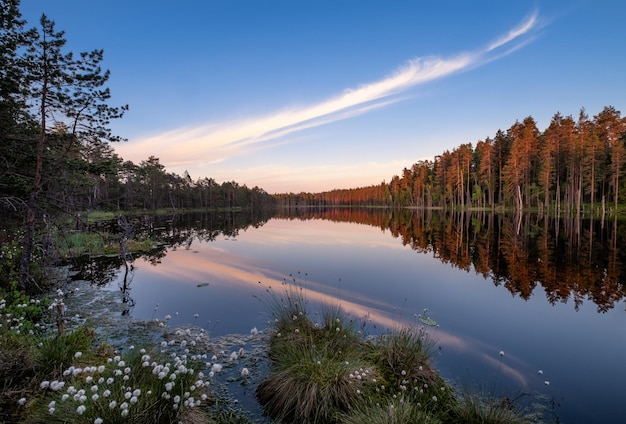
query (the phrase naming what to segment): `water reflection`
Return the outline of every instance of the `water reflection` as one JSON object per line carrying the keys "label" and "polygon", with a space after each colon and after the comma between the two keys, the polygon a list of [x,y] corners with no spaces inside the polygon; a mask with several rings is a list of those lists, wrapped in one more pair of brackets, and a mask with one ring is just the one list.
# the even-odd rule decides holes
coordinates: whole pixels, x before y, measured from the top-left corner
{"label": "water reflection", "polygon": [[322,219],[371,225],[387,231],[417,252],[431,254],[442,262],[466,271],[474,270],[493,282],[497,286],[502,286],[526,301],[540,285],[551,304],[572,300],[576,311],[586,298],[596,304],[599,312],[606,312],[624,299],[626,274],[623,267],[626,251],[618,248],[626,245],[626,225],[616,219],[609,221],[573,218],[555,218],[530,214],[514,216],[484,212],[460,212],[421,210],[332,209],[328,210],[310,210],[296,214],[280,215],[286,219]]}
{"label": "water reflection", "polygon": [[[273,218],[294,221],[324,220],[365,225],[379,228],[415,251],[432,255],[443,263],[468,272],[472,270],[524,300],[529,299],[535,291],[542,290],[551,304],[572,302],[576,311],[585,299],[594,302],[599,312],[607,312],[625,298],[624,249],[618,249],[626,242],[626,226],[616,220],[606,221],[557,218],[529,214],[515,217],[485,212],[458,212],[370,209],[308,209],[294,213],[279,213]],[[139,259],[157,266],[168,253],[178,249],[193,250],[193,243],[214,241],[219,237],[235,240],[240,232],[263,226],[273,216],[267,212],[255,215],[238,211],[209,214],[188,214],[168,216],[142,216],[129,221],[133,228],[133,237],[157,239],[161,243],[151,251],[130,257],[128,261],[118,255],[94,258],[85,257],[74,259],[75,279],[86,280],[98,285],[106,285],[117,278],[120,268],[126,267],[120,289],[130,306],[134,303],[129,294],[133,274],[132,261]],[[243,270],[238,257],[229,257],[223,252],[214,250],[212,263],[204,263],[202,256],[178,258],[182,265],[175,269],[160,269],[159,273],[168,273],[181,281],[194,281],[193,270],[203,269],[208,279],[226,274],[243,284],[255,282],[263,275],[270,285],[287,280],[288,275],[273,275],[275,270],[259,265],[251,269],[252,258]],[[323,234],[317,230],[301,235],[300,244],[344,243],[341,239]],[[362,294],[352,293],[355,305],[376,306]],[[257,242],[274,246],[287,241],[289,236],[278,236]],[[102,224],[107,231],[123,231],[112,222]],[[358,234],[359,227],[346,227],[342,230]]]}
{"label": "water reflection", "polygon": [[613,419],[623,409],[619,396],[625,389],[626,369],[618,366],[626,352],[622,312],[614,308],[624,297],[622,265],[624,226],[618,222],[585,221],[561,218],[556,220],[534,215],[510,217],[501,214],[338,209],[260,217],[250,221],[237,214],[146,217],[137,220],[135,234],[161,240],[155,251],[135,257],[127,275],[121,257],[89,258],[77,266],[79,278],[85,278],[107,289],[120,290],[135,302],[129,313],[138,320],[173,315],[171,325],[194,323],[207,329],[213,335],[248,332],[251,327],[263,328],[268,316],[267,296],[281,293],[287,286],[301,288],[311,304],[338,302],[373,333],[403,323],[418,323],[416,315],[426,306],[441,328],[432,328],[441,350],[437,363],[443,376],[459,376],[464,382],[484,381],[486,375],[495,378],[501,389],[514,387],[529,392],[546,392],[565,407],[558,413],[568,422],[620,422]]}
{"label": "water reflection", "polygon": [[[124,217],[92,224],[88,231],[104,231],[119,235],[120,239],[121,251],[120,255],[84,256],[73,258],[68,262],[73,271],[71,275],[72,280],[87,281],[94,285],[105,287],[115,280],[120,292],[121,302],[125,305],[122,314],[128,316],[135,305],[135,301],[131,294],[131,283],[135,274],[135,262],[146,263],[156,267],[170,251],[176,251],[179,247],[189,251],[193,242],[199,240],[209,242],[213,241],[218,237],[229,237],[236,238],[240,231],[244,231],[248,228],[258,228],[270,219],[271,214],[266,211],[248,211],[244,212],[224,212],[201,214],[145,215],[128,218]],[[129,253],[125,242],[130,238],[155,240],[159,242],[150,251],[135,253]],[[186,275],[178,275],[183,282]]]}

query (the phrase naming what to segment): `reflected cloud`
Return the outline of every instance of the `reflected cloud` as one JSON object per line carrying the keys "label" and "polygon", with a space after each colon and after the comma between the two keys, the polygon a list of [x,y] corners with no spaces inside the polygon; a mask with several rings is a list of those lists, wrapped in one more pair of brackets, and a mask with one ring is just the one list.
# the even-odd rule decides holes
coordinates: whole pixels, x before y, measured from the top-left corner
{"label": "reflected cloud", "polygon": [[511,366],[507,364],[500,358],[495,358],[484,353],[481,353],[481,357],[483,360],[496,368],[499,368],[503,374],[507,375],[518,382],[522,387],[528,386],[528,380],[526,376],[516,369]]}
{"label": "reflected cloud", "polygon": [[[408,249],[393,238],[379,238],[373,239],[369,234],[378,234],[382,231],[379,227],[361,226],[355,226],[350,223],[336,222],[320,219],[296,220],[276,218],[265,225],[263,234],[258,237],[251,234],[247,241],[254,244],[271,245],[293,243],[293,236],[294,226],[300,236],[297,242],[301,245],[309,245],[318,246],[322,245],[353,244],[362,246],[366,245],[371,248],[382,247],[386,249],[403,250]],[[345,238],[346,234],[350,234],[350,238]]]}
{"label": "reflected cloud", "polygon": [[[254,258],[243,258],[238,254],[232,254],[223,248],[215,248],[211,245],[200,245],[195,252],[184,250],[171,251],[164,259],[164,263],[157,267],[138,265],[144,275],[150,274],[155,278],[171,280],[181,285],[189,285],[208,284],[213,287],[233,289],[245,293],[251,293],[250,289],[256,290],[269,289],[269,296],[280,296],[290,287],[301,288],[306,301],[316,305],[333,305],[340,304],[346,313],[356,318],[366,320],[368,325],[391,329],[404,325],[416,324],[408,317],[402,318],[394,315],[394,305],[379,299],[373,299],[360,293],[342,288],[340,293],[329,293],[335,289],[322,282],[311,280],[293,282],[293,276],[273,270]],[[430,335],[434,335],[437,343],[462,349],[466,348],[464,340],[448,334],[433,327]],[[174,261],[176,265],[167,265],[166,261]]]}
{"label": "reflected cloud", "polygon": [[[385,107],[401,100],[400,94],[416,86],[485,64],[491,60],[509,54],[515,50],[514,43],[523,44],[523,38],[537,26],[538,16],[535,11],[519,25],[483,48],[473,52],[462,53],[449,57],[429,57],[412,59],[383,79],[346,90],[340,94],[315,104],[288,108],[264,116],[190,128],[179,128],[172,131],[146,138],[120,146],[119,151],[124,158],[136,161],[144,160],[146,151],[159,157],[170,167],[180,167],[200,162],[210,163],[275,145],[287,135],[307,129],[364,114],[376,109]],[[497,54],[498,50],[505,46],[509,49]]]}

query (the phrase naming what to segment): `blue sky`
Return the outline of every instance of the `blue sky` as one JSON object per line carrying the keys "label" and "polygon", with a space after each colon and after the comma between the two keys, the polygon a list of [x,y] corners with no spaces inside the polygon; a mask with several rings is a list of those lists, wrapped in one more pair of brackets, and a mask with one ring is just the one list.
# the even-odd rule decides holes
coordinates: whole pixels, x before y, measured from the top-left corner
{"label": "blue sky", "polygon": [[129,113],[111,125],[115,133],[129,140],[114,146],[120,157],[138,163],[154,154],[169,171],[181,174],[187,169],[193,179],[206,177],[260,187],[269,192],[312,192],[377,184],[401,173],[403,168],[468,142],[475,144],[531,114],[542,131],[556,112],[576,117],[583,106],[591,117],[610,105],[626,113],[626,36],[623,30],[626,2],[618,0],[417,1],[321,0],[310,1],[240,0],[150,1],[22,0],[21,12],[32,27],[44,12],[66,33],[68,48],[76,52],[101,48],[105,51],[104,66],[111,70],[112,105],[130,104]]}

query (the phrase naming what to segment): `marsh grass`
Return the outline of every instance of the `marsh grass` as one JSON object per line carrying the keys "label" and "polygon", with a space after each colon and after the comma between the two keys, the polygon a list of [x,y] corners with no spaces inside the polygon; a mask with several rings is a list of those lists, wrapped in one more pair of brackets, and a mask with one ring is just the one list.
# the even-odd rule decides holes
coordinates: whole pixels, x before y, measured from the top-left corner
{"label": "marsh grass", "polygon": [[498,399],[483,395],[478,392],[472,392],[466,391],[460,395],[457,405],[453,412],[453,416],[460,422],[471,424],[509,424],[522,423],[526,422],[522,416],[522,411],[517,410],[506,398]]}
{"label": "marsh grass", "polygon": [[75,231],[56,235],[55,240],[55,246],[57,249],[59,254],[62,258],[66,258],[86,254],[102,254],[103,252],[107,252],[107,244],[106,235],[90,232]]}
{"label": "marsh grass", "polygon": [[445,382],[433,369],[431,364],[435,346],[433,335],[423,326],[401,326],[376,337],[364,337],[356,323],[339,305],[324,305],[320,316],[308,313],[303,288],[295,286],[286,287],[280,298],[272,299],[272,326],[268,353],[271,360],[271,373],[258,385],[256,393],[267,414],[278,422],[319,423],[434,423],[520,423],[525,422],[514,409],[501,403],[457,394],[455,388]]}
{"label": "marsh grass", "polygon": [[44,393],[34,403],[24,422],[30,423],[57,422],[115,422],[126,421],[136,423],[168,423],[181,421],[190,422],[208,422],[202,409],[194,410],[209,398],[204,375],[195,371],[201,364],[197,358],[184,355],[170,354],[165,350],[161,351],[131,348],[123,354],[116,353],[109,355],[87,355],[86,363],[81,361],[82,355],[76,357],[75,364],[65,369],[62,374],[62,389],[54,388],[52,383],[40,385]]}
{"label": "marsh grass", "polygon": [[[56,235],[54,244],[59,257],[66,259],[73,257],[84,255],[98,256],[103,255],[116,255],[122,253],[120,242],[120,236],[106,232],[93,232],[74,231]],[[129,239],[125,241],[125,249],[129,252],[145,252],[154,248],[157,243],[152,240]]]}
{"label": "marsh grass", "polygon": [[94,344],[95,338],[95,330],[88,324],[79,327],[70,333],[58,335],[51,337],[44,337],[38,344],[34,351],[34,364],[41,379],[58,377],[64,369],[70,366],[75,359],[74,356],[76,352],[90,352]]}
{"label": "marsh grass", "polygon": [[418,424],[440,424],[445,423],[437,415],[429,411],[418,402],[414,402],[409,399],[401,399],[382,404],[377,404],[360,407],[349,414],[342,416],[339,422],[342,424],[361,424],[365,423],[372,424],[405,424],[409,423]]}

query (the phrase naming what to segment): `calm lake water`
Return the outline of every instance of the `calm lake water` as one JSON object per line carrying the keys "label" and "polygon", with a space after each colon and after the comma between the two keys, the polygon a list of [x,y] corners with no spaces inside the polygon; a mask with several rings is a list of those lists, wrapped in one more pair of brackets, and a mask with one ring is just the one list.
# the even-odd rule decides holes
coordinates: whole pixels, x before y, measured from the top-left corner
{"label": "calm lake water", "polygon": [[[319,302],[339,303],[352,315],[367,322],[366,330],[374,335],[399,324],[414,323],[425,308],[439,326],[431,328],[438,345],[435,366],[443,377],[462,387],[503,395],[533,399],[541,394],[552,415],[565,423],[622,423],[626,414],[626,321],[622,261],[623,253],[614,250],[620,239],[616,228],[597,223],[579,223],[574,231],[564,222],[550,223],[531,217],[509,223],[501,217],[457,217],[450,222],[441,217],[391,217],[384,212],[366,218],[343,211],[340,215],[310,215],[298,218],[284,216],[260,220],[253,225],[224,226],[225,219],[186,218],[184,225],[177,227],[175,220],[149,228],[169,235],[171,245],[157,257],[136,258],[128,283],[130,300],[128,312],[133,318],[147,320],[172,315],[172,325],[193,324],[206,328],[212,336],[236,333],[247,334],[252,327],[265,328],[269,317],[267,288],[279,293],[287,282],[302,287],[312,311],[318,310]],[[104,290],[116,290],[123,282],[124,270],[117,265],[97,277]],[[585,270],[585,258],[595,258]]]}

